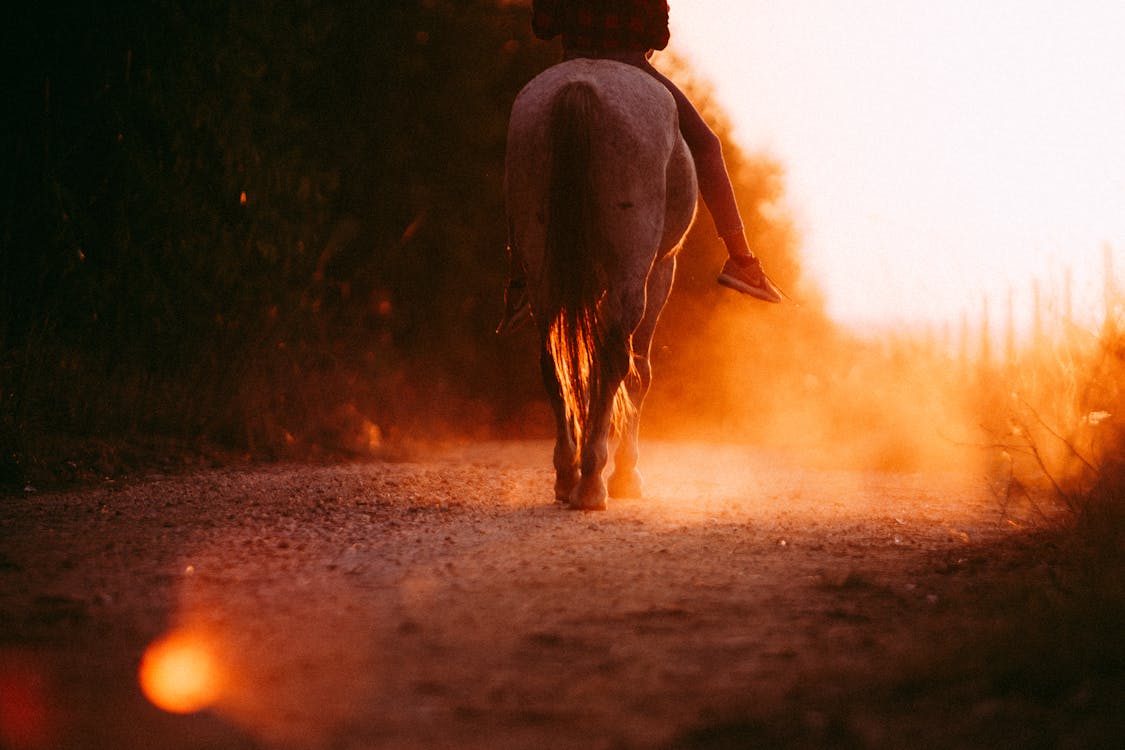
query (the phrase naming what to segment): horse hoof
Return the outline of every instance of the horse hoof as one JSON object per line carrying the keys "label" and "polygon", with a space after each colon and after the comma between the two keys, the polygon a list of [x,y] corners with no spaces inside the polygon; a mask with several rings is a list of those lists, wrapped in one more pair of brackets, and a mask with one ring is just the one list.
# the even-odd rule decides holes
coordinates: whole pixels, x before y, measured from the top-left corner
{"label": "horse hoof", "polygon": [[570,507],[575,510],[590,511],[604,511],[607,507],[607,492],[603,486],[588,488],[584,492],[581,483],[570,496]]}
{"label": "horse hoof", "polygon": [[643,495],[643,481],[639,472],[635,468],[630,472],[615,473],[609,477],[608,492],[610,497],[621,498],[640,499]]}
{"label": "horse hoof", "polygon": [[559,476],[556,480],[554,492],[556,501],[563,504],[569,504],[573,495],[575,494],[579,480],[577,476]]}
{"label": "horse hoof", "polygon": [[605,511],[607,508],[607,502],[603,497],[602,499],[579,500],[571,499],[570,506],[571,510],[588,511]]}

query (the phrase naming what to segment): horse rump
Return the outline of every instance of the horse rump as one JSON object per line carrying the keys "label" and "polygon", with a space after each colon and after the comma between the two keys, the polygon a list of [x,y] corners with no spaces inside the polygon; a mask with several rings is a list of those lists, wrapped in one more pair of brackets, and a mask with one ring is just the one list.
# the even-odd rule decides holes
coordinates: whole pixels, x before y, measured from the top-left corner
{"label": "horse rump", "polygon": [[[598,94],[589,83],[581,80],[569,82],[557,92],[550,111],[550,175],[545,253],[546,287],[546,347],[552,359],[561,394],[579,446],[582,433],[588,421],[591,399],[601,392],[612,371],[628,372],[632,365],[626,333],[607,329],[598,310],[608,286],[600,259],[606,256],[606,241],[601,232],[594,175],[592,136],[597,126],[599,103]],[[619,423],[631,407],[626,389],[621,385],[614,395],[614,424]],[[625,362],[608,361],[623,355]]]}

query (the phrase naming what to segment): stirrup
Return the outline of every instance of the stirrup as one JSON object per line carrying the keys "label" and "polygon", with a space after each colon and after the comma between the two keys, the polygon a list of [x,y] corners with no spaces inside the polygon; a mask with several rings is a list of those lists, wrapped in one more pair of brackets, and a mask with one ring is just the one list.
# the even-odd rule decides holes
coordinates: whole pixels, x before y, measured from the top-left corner
{"label": "stirrup", "polygon": [[504,314],[495,331],[496,335],[507,335],[521,328],[530,318],[530,302],[526,288],[526,279],[514,279],[509,281],[505,289],[504,298],[505,307]]}

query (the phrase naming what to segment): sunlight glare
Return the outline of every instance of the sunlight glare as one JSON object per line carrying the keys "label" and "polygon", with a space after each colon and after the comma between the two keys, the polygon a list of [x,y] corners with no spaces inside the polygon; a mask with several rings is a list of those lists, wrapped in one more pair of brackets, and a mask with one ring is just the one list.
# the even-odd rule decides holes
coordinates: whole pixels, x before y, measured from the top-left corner
{"label": "sunlight glare", "polygon": [[[1018,298],[1029,298],[1032,280],[1073,268],[1079,286],[1099,276],[1103,246],[1125,249],[1125,156],[1120,134],[1125,131],[1125,51],[1119,36],[1125,25],[1125,4],[1082,0],[1076,3],[950,0],[944,2],[861,0],[845,3],[805,0],[787,3],[697,1],[672,3],[673,48],[715,86],[716,98],[734,121],[736,138],[747,151],[769,153],[786,169],[789,199],[802,235],[805,272],[825,290],[829,314],[846,325],[889,327],[897,323],[956,321],[966,310],[974,315],[985,298],[999,308],[1013,287]],[[1015,309],[1025,326],[1031,318],[1025,299]]]}

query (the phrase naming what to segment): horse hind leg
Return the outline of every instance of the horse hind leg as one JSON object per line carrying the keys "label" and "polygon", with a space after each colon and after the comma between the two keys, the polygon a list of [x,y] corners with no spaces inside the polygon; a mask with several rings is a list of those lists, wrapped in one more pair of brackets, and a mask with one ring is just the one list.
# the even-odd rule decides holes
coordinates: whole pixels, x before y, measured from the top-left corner
{"label": "horse hind leg", "polygon": [[553,456],[553,463],[556,475],[554,493],[557,502],[569,503],[573,492],[579,480],[579,470],[577,458],[577,449],[572,422],[567,412],[552,356],[544,345],[540,355],[540,364],[542,376],[556,423],[556,438]]}
{"label": "horse hind leg", "polygon": [[651,380],[651,366],[647,355],[641,356],[634,350],[631,357],[631,364],[622,386],[628,399],[627,407],[614,416],[617,420],[618,444],[614,457],[613,471],[607,480],[607,489],[610,497],[640,499],[643,495],[643,479],[636,467],[639,456],[638,444],[640,409]]}
{"label": "horse hind leg", "polygon": [[612,324],[606,328],[598,358],[599,373],[591,396],[587,419],[582,435],[580,479],[571,496],[571,507],[582,510],[604,510],[609,492],[603,475],[609,457],[609,438],[613,422],[615,400],[630,368],[629,336],[624,331],[626,327]]}
{"label": "horse hind leg", "polygon": [[657,261],[648,277],[645,312],[642,321],[631,338],[632,356],[632,366],[625,382],[632,408],[626,411],[620,431],[618,447],[614,459],[614,469],[609,479],[608,490],[611,497],[620,498],[641,498],[643,494],[643,478],[637,468],[639,456],[639,430],[641,410],[651,383],[652,371],[650,357],[652,341],[660,314],[670,294],[675,273],[675,255],[669,255]]}
{"label": "horse hind leg", "polygon": [[633,367],[626,379],[625,384],[632,407],[623,416],[622,423],[619,428],[619,442],[614,458],[614,468],[607,482],[607,490],[610,497],[640,499],[643,495],[643,479],[636,467],[639,456],[638,440],[639,424],[639,407],[644,394],[647,390],[651,375],[651,366],[646,358],[635,358]]}

